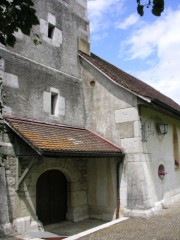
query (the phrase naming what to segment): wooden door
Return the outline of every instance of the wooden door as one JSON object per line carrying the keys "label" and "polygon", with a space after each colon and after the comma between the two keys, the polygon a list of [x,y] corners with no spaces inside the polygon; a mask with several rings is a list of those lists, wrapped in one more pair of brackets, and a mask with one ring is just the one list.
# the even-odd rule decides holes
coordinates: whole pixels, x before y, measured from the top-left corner
{"label": "wooden door", "polygon": [[67,202],[67,182],[65,177],[60,171],[56,170],[49,170],[42,174],[39,178],[37,182],[36,191],[36,206],[38,219],[45,225],[55,223],[66,220]]}

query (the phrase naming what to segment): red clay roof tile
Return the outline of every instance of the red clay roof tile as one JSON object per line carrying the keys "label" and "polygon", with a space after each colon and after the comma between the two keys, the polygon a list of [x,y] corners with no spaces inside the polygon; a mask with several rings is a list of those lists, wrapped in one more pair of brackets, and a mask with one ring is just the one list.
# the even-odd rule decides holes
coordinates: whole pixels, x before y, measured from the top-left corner
{"label": "red clay roof tile", "polygon": [[46,123],[25,119],[9,118],[5,118],[7,125],[12,129],[23,139],[40,152],[48,151],[55,152],[74,152],[87,153],[92,154],[90,153],[103,154],[113,154],[122,155],[122,150],[114,145],[86,129],[63,126],[56,124],[52,124]]}
{"label": "red clay roof tile", "polygon": [[175,110],[180,112],[180,105],[178,104],[168,97],[164,95],[155,89],[144,82],[138,79],[123,71],[111,64],[100,58],[94,54],[88,55],[80,51],[79,50],[79,55],[84,58],[93,65],[100,70],[106,75],[119,85],[141,96],[150,98],[152,101],[157,100],[166,105],[174,109]]}

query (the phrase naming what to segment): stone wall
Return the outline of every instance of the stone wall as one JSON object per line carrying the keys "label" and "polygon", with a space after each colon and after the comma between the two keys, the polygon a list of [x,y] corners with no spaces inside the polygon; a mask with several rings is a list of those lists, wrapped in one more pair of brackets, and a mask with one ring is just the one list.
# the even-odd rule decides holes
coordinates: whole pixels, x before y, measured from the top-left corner
{"label": "stone wall", "polygon": [[90,218],[101,219],[101,220],[110,221],[116,218],[117,205],[117,190],[118,192],[117,185],[117,174],[116,176],[117,170],[117,160],[116,160],[112,158],[98,158],[96,159],[89,159],[88,162],[88,173],[87,177],[88,181],[88,196],[89,212]]}
{"label": "stone wall", "polygon": [[[55,169],[61,171],[65,176],[67,180],[68,185],[67,194],[67,208],[66,219],[74,222],[89,218],[88,202],[87,197],[87,159],[63,159],[59,158],[53,159],[47,158],[40,161],[35,162],[32,168],[28,173],[26,177],[19,187],[19,188],[16,192],[16,185],[17,177],[16,172],[20,177],[24,170],[33,158],[25,158],[19,159],[19,172],[16,171],[17,160],[15,156],[7,156],[4,162],[4,168],[0,167],[1,175],[0,181],[1,195],[0,201],[1,211],[2,212],[0,225],[1,227],[1,235],[8,233],[13,229],[18,232],[22,232],[28,230],[42,230],[42,224],[38,221],[38,217],[36,213],[36,185],[37,181],[41,174],[49,170],[53,170]],[[6,224],[11,222],[9,229],[5,229]]]}
{"label": "stone wall", "polygon": [[[6,95],[5,106],[3,114],[23,118],[33,119],[53,123],[84,127],[85,121],[84,100],[80,70],[79,60],[77,56],[79,39],[89,43],[89,23],[87,19],[87,0],[81,0],[73,1],[67,0],[34,0],[37,15],[40,21],[40,25],[34,27],[30,38],[24,35],[19,31],[16,35],[18,41],[14,48],[0,46],[0,76],[3,80],[3,89]],[[39,165],[34,164],[33,167],[24,180],[17,191],[17,182],[24,170],[36,155],[31,149],[29,149],[24,142],[16,137],[9,128],[7,133],[2,134],[0,141],[1,150],[1,155],[4,156],[4,167],[0,168],[2,175],[0,187],[3,194],[0,199],[1,211],[3,211],[3,216],[0,223],[1,225],[8,224],[17,231],[24,231],[27,229],[41,229],[42,225],[38,221],[36,214],[36,184],[37,180],[42,173],[50,169],[57,169],[63,172],[68,181],[68,206],[67,219],[73,221],[81,220],[89,217],[87,201],[87,173],[86,160],[72,159],[46,159]],[[39,34],[42,44],[35,46],[33,42],[33,33]],[[33,157],[26,157],[23,155],[28,155]],[[8,227],[2,226],[3,229]]]}
{"label": "stone wall", "polygon": [[[68,184],[68,201],[67,220],[76,221],[80,220],[87,217],[87,188],[86,171],[87,173],[86,160],[84,159],[80,160],[76,159],[64,159],[58,158],[54,159],[46,158],[39,163],[35,164],[22,184],[20,189],[17,193],[16,197],[19,205],[15,204],[16,209],[14,209],[14,214],[15,214],[14,218],[19,218],[30,215],[35,219],[37,218],[36,213],[36,184],[39,177],[46,171],[54,169],[61,171],[65,176],[67,180]],[[22,201],[18,201],[19,197]],[[31,161],[27,159],[26,161]]]}
{"label": "stone wall", "polygon": [[[78,39],[79,37],[89,42],[89,23],[87,19],[87,1],[85,0],[78,1],[50,0],[34,0],[35,6],[36,11],[37,9],[37,15],[40,21],[40,25],[34,27],[30,38],[22,34],[23,33],[17,35],[18,41],[14,48],[9,48],[10,51],[16,53],[33,60],[42,64],[62,71],[77,77],[79,78],[80,75],[79,66],[77,55],[78,48]],[[42,44],[38,45],[39,46],[34,45],[33,41],[33,33],[39,34]],[[49,24],[54,28],[52,32],[52,36],[48,36],[48,30]]]}
{"label": "stone wall", "polygon": [[[6,95],[6,105],[4,110],[4,114],[50,122],[56,122],[62,124],[78,126],[83,126],[85,125],[83,92],[81,80],[72,76],[53,69],[48,68],[23,58],[10,53],[5,50],[1,49],[0,54],[4,56],[5,68],[3,84]],[[51,104],[51,95],[56,93],[58,96],[58,112],[53,115],[50,110]]]}
{"label": "stone wall", "polygon": [[125,212],[125,214],[131,214],[135,210],[139,215],[143,215],[146,210],[153,208],[155,203],[152,187],[154,183],[150,177],[149,164],[150,159],[149,152],[144,152],[142,141],[141,124],[141,120],[139,114],[138,101],[141,101],[135,95],[115,84],[101,73],[94,68],[89,64],[82,59],[82,73],[84,88],[86,115],[86,127],[100,134],[100,135],[122,148],[125,152],[125,158],[121,170],[121,177],[119,185],[120,187],[120,197],[121,207]]}
{"label": "stone wall", "polygon": [[0,202],[0,236],[2,236],[9,233],[10,229],[8,228],[12,226],[8,226],[10,221],[9,220],[9,214],[8,201],[7,194],[6,182],[5,169],[1,164],[0,169]]}
{"label": "stone wall", "polygon": [[[180,150],[180,141],[179,143],[180,135],[180,125],[179,120],[169,115],[165,114],[160,111],[156,111],[146,107],[142,107],[141,109],[142,123],[150,124],[150,130],[152,134],[148,137],[146,141],[143,142],[143,152],[149,155],[149,170],[153,187],[154,197],[155,201],[163,205],[168,205],[172,203],[180,198],[180,190],[179,186],[180,178],[180,174],[179,167],[175,166],[175,158],[173,138],[173,133],[174,127],[176,127],[177,133],[177,146]],[[168,130],[166,134],[160,134],[157,132],[156,123],[161,120],[164,123],[168,124]],[[162,163],[167,173],[162,181],[158,175],[158,168]],[[178,161],[180,159],[176,159]]]}

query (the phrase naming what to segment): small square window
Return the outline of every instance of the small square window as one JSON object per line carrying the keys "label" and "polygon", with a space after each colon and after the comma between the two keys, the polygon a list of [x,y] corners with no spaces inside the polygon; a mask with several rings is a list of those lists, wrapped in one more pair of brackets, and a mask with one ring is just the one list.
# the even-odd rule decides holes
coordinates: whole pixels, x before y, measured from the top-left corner
{"label": "small square window", "polygon": [[58,94],[56,93],[51,92],[51,113],[52,115],[56,115],[57,113],[57,106]]}
{"label": "small square window", "polygon": [[53,39],[54,32],[55,28],[55,26],[49,23],[48,24],[48,38]]}

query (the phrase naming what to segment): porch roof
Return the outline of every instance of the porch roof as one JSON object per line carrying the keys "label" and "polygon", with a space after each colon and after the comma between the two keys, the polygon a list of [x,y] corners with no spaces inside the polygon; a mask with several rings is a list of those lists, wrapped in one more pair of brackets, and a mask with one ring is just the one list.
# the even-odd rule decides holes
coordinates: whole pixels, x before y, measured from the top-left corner
{"label": "porch roof", "polygon": [[57,124],[47,123],[42,122],[29,119],[25,119],[12,117],[5,117],[5,123],[28,144],[40,155],[56,155],[79,156],[100,156],[104,157],[109,156],[114,156],[118,157],[123,155],[123,150],[108,141],[86,129],[67,126]]}

